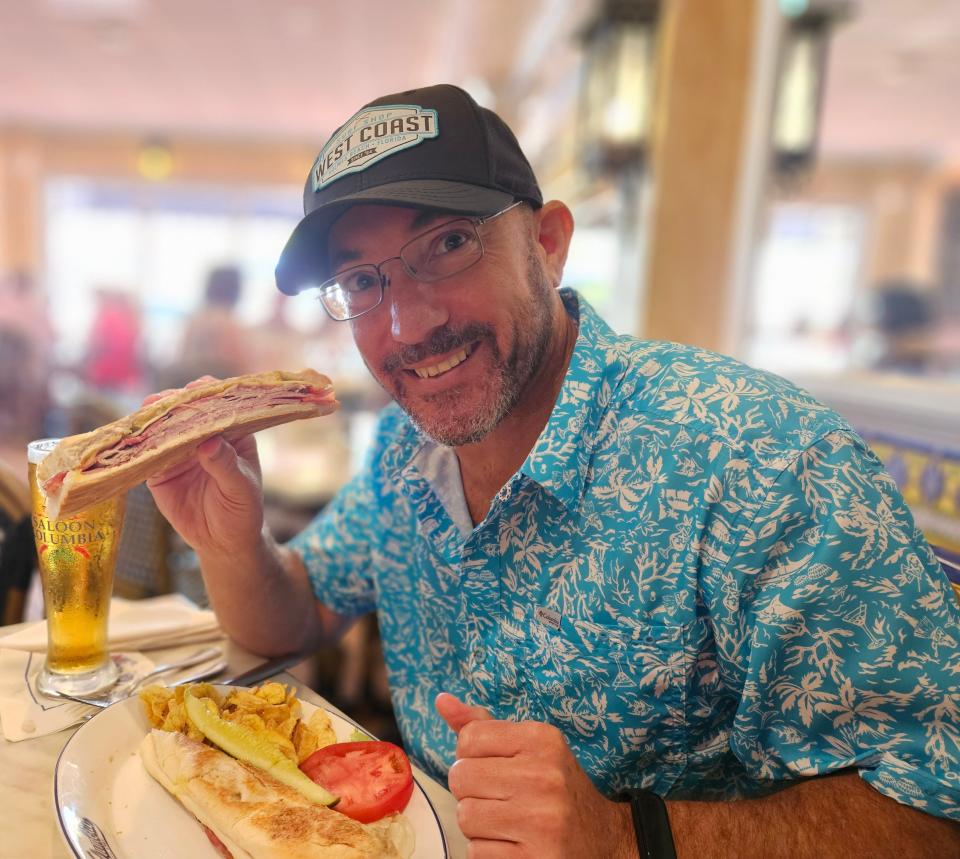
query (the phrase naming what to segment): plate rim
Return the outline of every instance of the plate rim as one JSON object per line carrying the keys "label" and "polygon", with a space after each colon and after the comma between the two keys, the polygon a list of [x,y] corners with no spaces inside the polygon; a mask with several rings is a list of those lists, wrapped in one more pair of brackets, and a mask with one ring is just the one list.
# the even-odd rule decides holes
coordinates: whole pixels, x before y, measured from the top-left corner
{"label": "plate rim", "polygon": [[[69,835],[63,818],[59,790],[61,774],[61,762],[65,753],[75,740],[91,724],[115,707],[128,704],[133,695],[96,712],[75,731],[60,750],[54,767],[53,794],[52,798],[60,835],[75,859],[89,859],[89,857],[77,851]],[[436,824],[440,836],[443,849],[442,859],[449,859],[449,846],[446,834],[436,809],[422,784],[414,774],[413,780],[425,799]],[[340,711],[334,711],[324,704],[319,704],[301,697],[301,690],[294,685],[300,700],[339,718],[350,724],[357,730],[377,741],[377,737],[353,719]],[[237,686],[213,683],[220,690],[251,689],[256,687],[246,686]],[[107,846],[113,856],[117,856],[108,842]],[[102,830],[98,824],[93,824]]]}

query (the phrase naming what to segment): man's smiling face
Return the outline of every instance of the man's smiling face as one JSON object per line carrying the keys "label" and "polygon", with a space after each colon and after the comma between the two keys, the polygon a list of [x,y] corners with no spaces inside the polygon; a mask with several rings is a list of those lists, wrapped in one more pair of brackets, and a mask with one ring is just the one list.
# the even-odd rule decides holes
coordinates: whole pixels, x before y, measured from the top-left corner
{"label": "man's smiling face", "polygon": [[[479,227],[484,247],[483,259],[464,271],[435,283],[420,283],[409,275],[399,260],[388,261],[383,270],[389,281],[381,305],[350,323],[358,348],[371,373],[424,433],[443,445],[456,446],[476,442],[489,433],[513,409],[544,355],[551,338],[550,282],[538,256],[530,213],[521,209],[509,212],[493,222]],[[339,269],[362,263],[377,263],[396,254],[407,241],[456,216],[393,206],[357,205],[340,218],[329,232],[329,255]]]}

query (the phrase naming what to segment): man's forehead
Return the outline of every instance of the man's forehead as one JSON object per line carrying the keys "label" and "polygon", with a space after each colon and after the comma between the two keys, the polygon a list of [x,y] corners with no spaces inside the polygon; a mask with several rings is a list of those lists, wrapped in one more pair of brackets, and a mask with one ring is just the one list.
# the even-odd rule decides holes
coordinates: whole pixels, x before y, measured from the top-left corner
{"label": "man's forehead", "polygon": [[380,226],[396,226],[410,230],[418,230],[435,222],[458,217],[458,215],[433,209],[429,209],[378,204],[359,204],[351,207],[332,224],[329,232],[331,239],[346,236],[352,236]]}
{"label": "man's forehead", "polygon": [[402,234],[415,235],[435,223],[457,218],[457,214],[430,209],[374,204],[359,204],[351,207],[332,224],[328,233],[328,244],[330,263],[334,266],[340,262],[357,258],[364,249],[365,240],[375,240],[374,232],[383,229],[396,229]]}

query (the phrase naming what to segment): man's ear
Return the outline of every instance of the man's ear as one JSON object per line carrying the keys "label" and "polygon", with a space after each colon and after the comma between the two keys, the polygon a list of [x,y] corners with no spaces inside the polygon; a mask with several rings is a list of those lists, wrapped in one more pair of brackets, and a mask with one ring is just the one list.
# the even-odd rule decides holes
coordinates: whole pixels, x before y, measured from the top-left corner
{"label": "man's ear", "polygon": [[562,275],[574,227],[573,217],[568,207],[559,200],[547,201],[539,210],[534,211],[536,238],[544,257],[544,263],[552,284],[555,288],[560,285]]}

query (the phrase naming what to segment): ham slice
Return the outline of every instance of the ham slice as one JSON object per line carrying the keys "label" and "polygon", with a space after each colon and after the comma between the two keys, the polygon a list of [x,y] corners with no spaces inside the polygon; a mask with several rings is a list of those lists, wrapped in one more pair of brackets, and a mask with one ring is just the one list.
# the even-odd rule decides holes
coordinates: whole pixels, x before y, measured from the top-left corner
{"label": "ham slice", "polygon": [[229,392],[219,395],[204,397],[186,404],[175,407],[152,423],[142,433],[124,438],[114,446],[99,453],[93,463],[85,468],[86,472],[99,468],[119,465],[160,446],[167,440],[182,432],[187,431],[197,421],[209,420],[215,422],[227,416],[243,416],[257,410],[295,403],[323,403],[327,401],[319,397],[317,390],[305,385],[293,391],[274,392],[267,389],[241,385]]}

